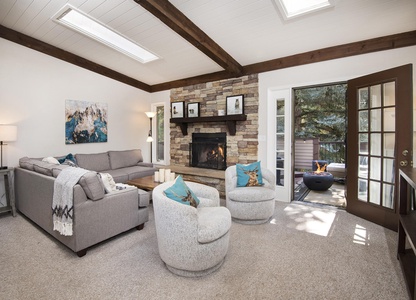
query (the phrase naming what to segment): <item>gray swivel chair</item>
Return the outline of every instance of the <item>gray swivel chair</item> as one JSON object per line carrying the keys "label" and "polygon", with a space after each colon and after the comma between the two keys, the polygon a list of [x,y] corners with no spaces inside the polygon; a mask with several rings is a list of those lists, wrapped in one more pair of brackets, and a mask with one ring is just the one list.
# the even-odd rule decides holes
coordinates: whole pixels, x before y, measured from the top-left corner
{"label": "gray swivel chair", "polygon": [[237,171],[235,165],[227,168],[225,172],[226,207],[230,210],[233,221],[245,224],[261,224],[266,222],[270,219],[274,212],[275,206],[275,183],[276,185],[275,175],[269,170],[264,168],[261,170],[264,186],[237,187]]}
{"label": "gray swivel chair", "polygon": [[191,182],[186,182],[186,184],[194,193],[199,198],[200,202],[197,208],[179,203],[167,197],[163,192],[173,184],[173,180],[159,185],[153,191],[153,204],[159,253],[167,268],[173,273],[181,276],[190,277],[204,276],[218,269],[222,264],[228,251],[229,239],[229,233],[231,225],[231,216],[229,210],[225,207],[220,207],[219,192],[214,188],[202,184]]}

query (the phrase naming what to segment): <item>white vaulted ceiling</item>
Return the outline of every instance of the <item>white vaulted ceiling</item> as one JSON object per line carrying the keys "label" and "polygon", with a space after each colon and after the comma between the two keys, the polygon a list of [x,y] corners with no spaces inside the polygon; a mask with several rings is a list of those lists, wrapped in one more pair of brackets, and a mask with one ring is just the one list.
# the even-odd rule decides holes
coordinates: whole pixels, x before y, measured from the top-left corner
{"label": "white vaulted ceiling", "polygon": [[[0,25],[69,52],[149,85],[153,85],[216,72],[223,71],[222,67],[136,2],[131,0],[0,0]],[[330,8],[289,20],[285,20],[281,15],[274,0],[171,0],[170,2],[242,66],[253,64],[318,49],[416,30],[416,0],[334,0],[335,6]],[[144,64],[136,61],[53,21],[52,17],[67,3],[91,16],[158,55],[161,59]]]}

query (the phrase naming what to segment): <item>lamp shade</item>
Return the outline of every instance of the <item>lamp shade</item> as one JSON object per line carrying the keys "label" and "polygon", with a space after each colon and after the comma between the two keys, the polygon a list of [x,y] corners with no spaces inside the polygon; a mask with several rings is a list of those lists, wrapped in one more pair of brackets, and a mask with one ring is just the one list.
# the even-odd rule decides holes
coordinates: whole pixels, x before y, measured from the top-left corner
{"label": "lamp shade", "polygon": [[151,118],[155,117],[156,113],[157,112],[145,112],[146,115],[150,118]]}
{"label": "lamp shade", "polygon": [[0,124],[0,141],[6,142],[15,141],[17,140],[17,126],[11,125],[4,125]]}

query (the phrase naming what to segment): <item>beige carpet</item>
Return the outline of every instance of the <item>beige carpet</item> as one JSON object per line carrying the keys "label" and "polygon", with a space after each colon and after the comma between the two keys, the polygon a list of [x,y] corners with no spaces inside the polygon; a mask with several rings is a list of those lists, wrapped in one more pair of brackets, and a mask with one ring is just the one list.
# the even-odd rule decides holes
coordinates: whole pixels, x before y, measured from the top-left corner
{"label": "beige carpet", "polygon": [[324,191],[316,191],[310,190],[307,196],[302,200],[306,202],[316,203],[334,206],[344,208],[346,207],[345,190],[345,185],[334,182],[334,184],[328,190]]}
{"label": "beige carpet", "polygon": [[133,230],[98,245],[89,250],[86,256],[79,258],[72,252],[51,238],[20,215],[14,218],[8,214],[0,216],[0,250],[1,256],[0,299],[193,299],[378,299],[408,299],[396,253],[396,233],[335,208],[324,208],[302,202],[287,204],[277,202],[274,218],[267,224],[250,226],[232,223],[229,251],[224,263],[218,271],[205,277],[193,279],[179,277],[170,273],[165,267],[158,254],[153,215],[151,211],[150,220],[142,231]]}

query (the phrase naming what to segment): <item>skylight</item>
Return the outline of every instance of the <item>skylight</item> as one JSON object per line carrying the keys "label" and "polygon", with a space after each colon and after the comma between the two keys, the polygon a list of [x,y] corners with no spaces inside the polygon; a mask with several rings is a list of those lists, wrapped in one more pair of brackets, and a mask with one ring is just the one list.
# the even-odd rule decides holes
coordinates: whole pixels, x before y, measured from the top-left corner
{"label": "skylight", "polygon": [[83,13],[68,5],[67,5],[55,15],[54,20],[74,30],[98,41],[142,63],[146,63],[158,59],[159,57],[145,49],[136,43],[130,40],[106,26],[93,19],[93,18]]}
{"label": "skylight", "polygon": [[296,17],[309,13],[326,8],[333,6],[333,0],[275,0],[279,9],[286,19],[290,19]]}

